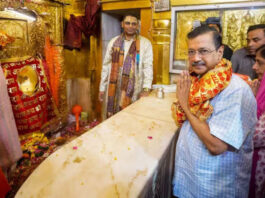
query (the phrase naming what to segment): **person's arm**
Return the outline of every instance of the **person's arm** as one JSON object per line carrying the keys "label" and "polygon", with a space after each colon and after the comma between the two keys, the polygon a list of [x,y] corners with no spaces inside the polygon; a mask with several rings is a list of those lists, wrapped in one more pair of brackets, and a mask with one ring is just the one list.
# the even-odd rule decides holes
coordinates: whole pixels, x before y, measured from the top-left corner
{"label": "person's arm", "polygon": [[187,118],[196,134],[204,144],[209,151],[212,155],[217,155],[221,154],[227,150],[228,148],[228,144],[227,144],[221,140],[212,135],[211,136],[209,125],[204,121],[199,120],[196,116],[192,114],[189,108],[188,101],[191,84],[191,82],[190,77],[188,71],[184,71],[181,75],[179,79],[177,81],[177,97],[181,106],[185,113],[187,117]]}
{"label": "person's arm", "polygon": [[256,129],[253,137],[254,147],[255,148],[265,147],[265,113],[263,113],[260,117],[256,126]]}
{"label": "person's arm", "polygon": [[112,40],[111,40],[108,45],[107,48],[103,63],[102,68],[101,74],[101,78],[99,90],[99,101],[102,102],[104,98],[103,99],[105,91],[108,81],[108,79],[110,71],[111,64],[112,58],[111,53],[112,55],[112,47],[113,43]]}

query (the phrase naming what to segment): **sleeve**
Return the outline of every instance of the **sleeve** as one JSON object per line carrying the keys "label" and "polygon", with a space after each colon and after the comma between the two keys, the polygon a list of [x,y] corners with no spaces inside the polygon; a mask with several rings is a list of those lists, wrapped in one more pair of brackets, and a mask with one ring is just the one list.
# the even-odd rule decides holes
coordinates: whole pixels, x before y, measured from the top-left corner
{"label": "sleeve", "polygon": [[108,81],[108,79],[110,71],[112,58],[111,53],[112,55],[112,50],[113,40],[115,39],[112,39],[109,43],[107,47],[106,53],[104,58],[102,68],[101,75],[101,79],[100,84],[99,91],[105,91]]}
{"label": "sleeve", "polygon": [[144,76],[143,83],[143,88],[147,88],[151,89],[153,78],[153,51],[151,42],[148,40],[147,40],[144,52],[143,53],[143,72]]}
{"label": "sleeve", "polygon": [[253,139],[254,143],[254,147],[256,148],[265,147],[265,111],[260,117],[257,123],[256,128]]}
{"label": "sleeve", "polygon": [[237,73],[239,68],[238,69],[239,66],[237,52],[236,52],[232,55],[231,59],[232,67],[233,72],[236,73]]}
{"label": "sleeve", "polygon": [[249,134],[253,134],[256,121],[256,100],[251,92],[252,91],[245,86],[241,87],[234,91],[230,90],[230,93],[220,94],[222,96],[218,98],[218,102],[214,106],[214,111],[209,122],[209,125],[211,134],[225,142],[230,145],[236,149],[239,149]]}

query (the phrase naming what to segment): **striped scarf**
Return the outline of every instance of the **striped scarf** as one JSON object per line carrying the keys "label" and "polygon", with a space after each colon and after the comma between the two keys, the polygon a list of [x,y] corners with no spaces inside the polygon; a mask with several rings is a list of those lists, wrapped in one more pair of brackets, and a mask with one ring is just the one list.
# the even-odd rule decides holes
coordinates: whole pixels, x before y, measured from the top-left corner
{"label": "striped scarf", "polygon": [[135,67],[139,65],[140,56],[139,55],[140,45],[140,41],[138,35],[137,35],[132,43],[126,56],[124,61],[124,43],[125,37],[123,33],[115,40],[112,49],[112,60],[110,78],[108,89],[107,112],[107,117],[111,117],[114,114],[118,112],[126,107],[131,104],[132,98],[134,92],[135,76]]}

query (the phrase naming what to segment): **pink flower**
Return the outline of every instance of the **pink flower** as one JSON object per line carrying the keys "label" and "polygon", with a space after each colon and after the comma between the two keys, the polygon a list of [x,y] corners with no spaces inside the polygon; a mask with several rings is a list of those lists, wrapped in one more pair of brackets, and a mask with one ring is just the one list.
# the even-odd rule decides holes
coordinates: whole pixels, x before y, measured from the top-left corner
{"label": "pink flower", "polygon": [[73,146],[73,149],[76,150],[79,148],[77,146]]}

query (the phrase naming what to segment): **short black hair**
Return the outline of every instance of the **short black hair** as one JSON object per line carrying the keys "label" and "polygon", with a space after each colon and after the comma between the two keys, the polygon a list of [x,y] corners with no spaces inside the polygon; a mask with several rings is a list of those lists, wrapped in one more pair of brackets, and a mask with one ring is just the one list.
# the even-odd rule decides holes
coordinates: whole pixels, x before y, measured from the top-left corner
{"label": "short black hair", "polygon": [[130,16],[136,18],[138,23],[139,19],[138,18],[136,15],[132,14],[125,14],[122,19],[122,21],[124,21],[126,17]]}
{"label": "short black hair", "polygon": [[190,32],[188,33],[187,37],[189,40],[192,39],[196,38],[198,36],[205,34],[209,32],[212,32],[213,36],[213,39],[216,50],[219,49],[222,44],[222,37],[219,33],[214,27],[210,27],[207,25],[203,25],[201,26],[200,26],[196,28]]}
{"label": "short black hair", "polygon": [[255,25],[249,26],[248,31],[247,29],[247,33],[249,33],[251,31],[259,29],[263,29],[265,35],[265,24],[257,24]]}
{"label": "short black hair", "polygon": [[256,51],[256,55],[258,52],[260,53],[262,58],[265,59],[265,44],[263,44],[263,45],[259,47]]}
{"label": "short black hair", "polygon": [[222,29],[221,24],[214,24],[217,25],[218,29],[219,27],[220,33],[222,33]]}

